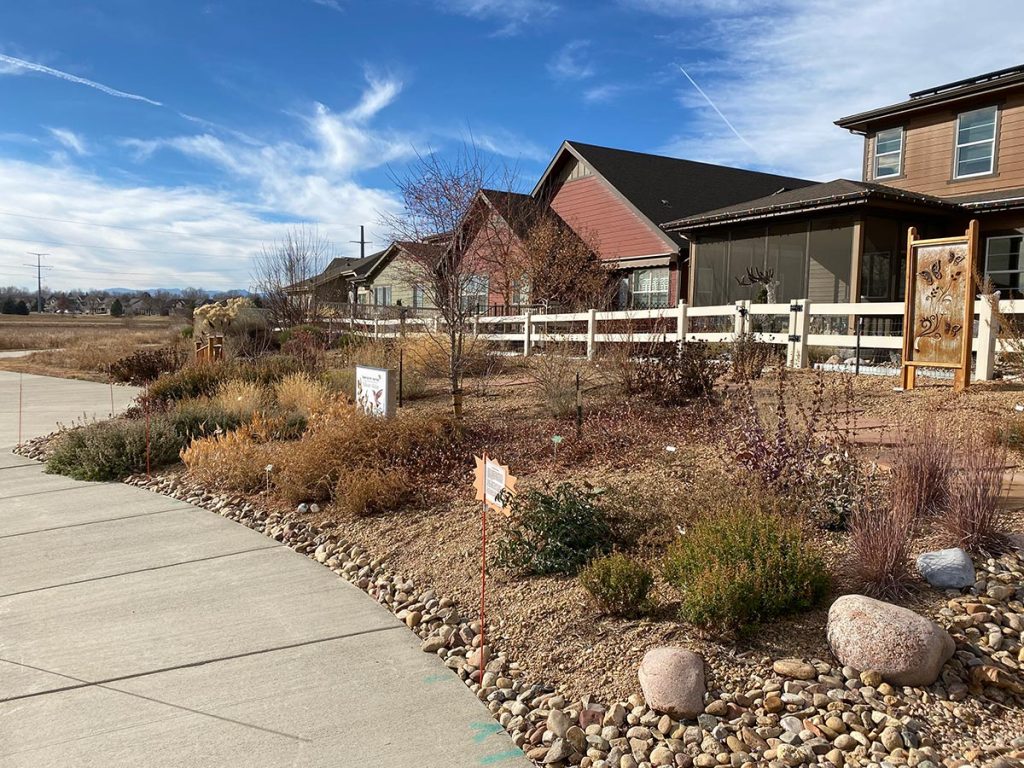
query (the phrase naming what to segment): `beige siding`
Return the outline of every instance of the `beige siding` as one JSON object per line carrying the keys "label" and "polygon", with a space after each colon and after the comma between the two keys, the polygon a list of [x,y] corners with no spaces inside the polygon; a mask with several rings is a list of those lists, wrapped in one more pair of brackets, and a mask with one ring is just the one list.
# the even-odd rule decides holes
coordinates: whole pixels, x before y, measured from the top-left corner
{"label": "beige siding", "polygon": [[[413,271],[407,259],[397,257],[377,275],[368,291],[370,304],[372,302],[373,288],[391,286],[391,304],[395,305],[400,301],[404,307],[413,307]],[[431,306],[429,300],[425,299],[426,306]]]}
{"label": "beige siding", "polygon": [[[952,179],[955,148],[956,120],[959,112],[991,105],[993,101],[971,104],[953,109],[943,109],[913,118],[904,125],[903,173],[900,177],[878,179],[881,183],[913,191],[945,197],[982,192],[1018,188],[1024,186],[1024,92],[1009,95],[1001,102],[997,125],[995,174],[961,180]],[[873,136],[869,136],[864,151],[865,178],[872,180],[874,144]],[[878,130],[896,126],[896,124],[877,125]]]}

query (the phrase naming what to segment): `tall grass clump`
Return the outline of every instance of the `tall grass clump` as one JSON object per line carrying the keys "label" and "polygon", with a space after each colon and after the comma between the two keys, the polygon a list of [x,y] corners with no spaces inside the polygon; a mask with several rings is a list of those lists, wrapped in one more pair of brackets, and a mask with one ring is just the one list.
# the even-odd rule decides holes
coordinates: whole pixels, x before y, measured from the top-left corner
{"label": "tall grass clump", "polygon": [[[147,426],[144,420],[118,419],[88,424],[68,431],[57,438],[53,452],[47,462],[46,471],[88,481],[107,481],[120,479],[129,475],[146,471],[146,434]],[[150,469],[177,462],[181,442],[171,423],[166,418],[153,418],[149,426]]]}
{"label": "tall grass clump", "polygon": [[955,545],[974,553],[999,551],[1004,543],[1004,534],[1000,529],[1000,505],[1004,468],[1007,462],[1007,451],[1005,445],[995,444],[976,435],[965,442],[949,481],[949,494],[945,512],[941,515],[939,522]]}
{"label": "tall grass clump", "polygon": [[266,467],[273,464],[276,445],[259,441],[249,429],[242,428],[235,431],[207,436],[195,440],[181,452],[181,458],[192,477],[207,487],[246,493],[260,490],[266,486]]}
{"label": "tall grass clump", "polygon": [[329,401],[329,391],[327,386],[318,379],[305,372],[299,372],[287,375],[274,385],[274,397],[278,406],[281,410],[301,413],[308,417],[324,409]]}
{"label": "tall grass clump", "polygon": [[221,384],[214,400],[216,404],[226,412],[234,415],[242,419],[247,419],[257,412],[265,408],[268,400],[266,388],[255,382],[234,379],[226,381]]}
{"label": "tall grass clump", "polygon": [[850,521],[846,567],[851,581],[861,592],[878,598],[891,599],[906,594],[912,579],[910,559],[916,520],[912,510],[908,505],[894,503],[891,499],[877,503],[865,503],[854,512]]}
{"label": "tall grass clump", "polygon": [[952,439],[930,422],[926,422],[903,433],[894,453],[890,483],[892,503],[912,520],[940,512],[950,501],[950,490],[949,483],[954,466],[958,460],[956,448]]}

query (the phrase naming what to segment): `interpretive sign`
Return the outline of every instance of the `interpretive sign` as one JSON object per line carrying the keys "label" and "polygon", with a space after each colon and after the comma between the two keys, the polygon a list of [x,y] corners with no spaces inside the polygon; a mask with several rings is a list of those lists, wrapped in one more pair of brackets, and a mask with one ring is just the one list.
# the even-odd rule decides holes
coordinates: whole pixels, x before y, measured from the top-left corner
{"label": "interpretive sign", "polygon": [[395,415],[395,398],[397,390],[394,371],[379,368],[363,366],[355,366],[355,394],[356,404],[364,413],[374,416],[389,418]]}
{"label": "interpretive sign", "polygon": [[974,277],[978,238],[978,222],[973,219],[963,237],[922,240],[916,239],[916,228],[911,228],[908,233],[906,299],[904,321],[902,383],[904,389],[914,389],[917,366],[954,369],[954,389],[963,390],[969,383],[973,332],[975,281]]}
{"label": "interpretive sign", "polygon": [[514,494],[517,478],[510,474],[509,468],[484,454],[483,457],[474,457],[476,462],[476,470],[474,486],[477,492],[476,499],[483,502],[488,506],[497,511],[507,511],[508,497]]}

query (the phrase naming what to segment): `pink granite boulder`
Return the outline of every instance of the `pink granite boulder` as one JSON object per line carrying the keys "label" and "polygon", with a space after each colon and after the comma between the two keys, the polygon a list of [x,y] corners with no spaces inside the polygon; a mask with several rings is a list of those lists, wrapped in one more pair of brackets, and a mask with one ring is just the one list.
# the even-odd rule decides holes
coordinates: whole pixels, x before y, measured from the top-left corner
{"label": "pink granite boulder", "polygon": [[954,654],[955,644],[951,636],[936,623],[908,609],[861,595],[845,595],[836,600],[830,608],[827,626],[827,638],[833,653],[841,663],[859,670],[877,670],[888,683],[900,686],[926,686],[935,682],[943,666]]}
{"label": "pink granite boulder", "polygon": [[639,680],[646,703],[653,709],[678,720],[693,718],[704,711],[704,696],[706,689],[703,658],[694,652],[678,647],[658,647],[646,652],[638,671]]}

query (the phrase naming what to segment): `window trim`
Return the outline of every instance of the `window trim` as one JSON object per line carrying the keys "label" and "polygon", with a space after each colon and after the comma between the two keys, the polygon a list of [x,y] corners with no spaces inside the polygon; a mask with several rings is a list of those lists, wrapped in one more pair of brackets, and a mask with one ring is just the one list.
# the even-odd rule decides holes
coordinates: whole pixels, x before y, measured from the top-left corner
{"label": "window trim", "polygon": [[[877,131],[874,136],[874,149],[872,161],[872,176],[873,180],[900,178],[903,174],[903,157],[905,142],[905,130],[903,126],[899,126],[895,128],[885,129],[881,131]],[[878,140],[879,134],[898,129],[900,141],[898,150],[881,153],[878,152]],[[894,154],[898,155],[898,163],[895,173],[880,176],[878,172],[878,158],[892,155]]]}
{"label": "window trim", "polygon": [[[954,136],[953,181],[994,175],[996,171],[996,153],[1000,122],[1000,110],[999,105],[992,105],[957,113]],[[992,138],[968,142],[961,144],[959,139],[961,119],[964,115],[991,109],[994,113],[992,133]],[[985,171],[967,174],[959,174],[960,152],[962,147],[976,146],[987,143],[991,143],[991,150],[989,168]]]}
{"label": "window trim", "polygon": [[[648,297],[648,302],[641,308],[650,309],[665,308],[669,306],[671,295],[671,283],[672,275],[670,266],[664,266],[642,267],[631,270],[628,277],[628,301],[630,309],[638,309],[635,299],[637,295]],[[643,272],[652,272],[665,270],[666,290],[637,290],[635,286],[637,277]],[[649,297],[665,295],[665,304],[650,304]],[[654,279],[652,275],[652,284]]]}

